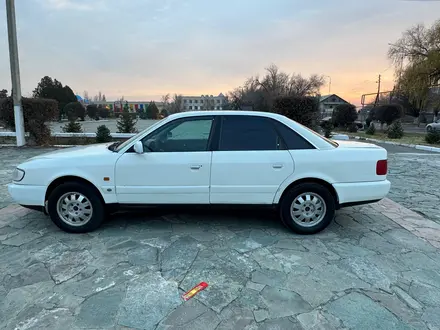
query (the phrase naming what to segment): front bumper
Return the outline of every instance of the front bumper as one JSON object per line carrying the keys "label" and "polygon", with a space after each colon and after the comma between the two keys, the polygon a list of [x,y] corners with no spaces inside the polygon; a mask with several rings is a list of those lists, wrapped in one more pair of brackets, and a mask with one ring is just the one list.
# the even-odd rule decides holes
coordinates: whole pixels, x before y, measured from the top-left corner
{"label": "front bumper", "polygon": [[332,184],[338,196],[338,201],[340,205],[347,204],[352,204],[356,203],[361,204],[361,202],[377,201],[383,199],[388,194],[390,190],[391,184],[388,180],[369,182],[345,183]]}
{"label": "front bumper", "polygon": [[46,191],[46,186],[24,185],[12,183],[8,185],[8,191],[14,201],[19,204],[25,206],[32,207],[30,206],[43,207],[45,200],[44,202]]}

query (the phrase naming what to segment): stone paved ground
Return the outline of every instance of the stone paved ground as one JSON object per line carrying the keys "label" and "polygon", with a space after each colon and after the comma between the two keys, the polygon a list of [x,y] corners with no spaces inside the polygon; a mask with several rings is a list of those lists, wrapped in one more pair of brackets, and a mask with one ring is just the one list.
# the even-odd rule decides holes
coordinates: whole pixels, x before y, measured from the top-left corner
{"label": "stone paved ground", "polygon": [[[100,230],[90,234],[74,235],[61,232],[42,214],[11,204],[2,188],[0,198],[4,206],[0,211],[0,329],[11,329],[253,329],[440,329],[440,226],[389,200],[370,206],[351,208],[338,212],[335,222],[324,232],[313,236],[298,236],[286,230],[272,213],[222,212],[196,211],[170,215],[160,210],[146,214],[123,214],[112,217]],[[14,164],[44,150],[26,149],[2,149],[0,181],[4,185]],[[206,280],[210,287],[186,303],[180,298],[181,293]]]}

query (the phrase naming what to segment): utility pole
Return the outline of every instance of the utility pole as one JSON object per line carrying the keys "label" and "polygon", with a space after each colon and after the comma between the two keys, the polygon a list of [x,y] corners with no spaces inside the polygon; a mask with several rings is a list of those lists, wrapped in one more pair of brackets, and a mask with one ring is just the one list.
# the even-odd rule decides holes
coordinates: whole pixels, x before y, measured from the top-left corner
{"label": "utility pole", "polygon": [[19,63],[17,37],[15,11],[15,0],[6,0],[7,23],[8,31],[9,50],[12,86],[12,92],[14,111],[16,138],[17,147],[26,145],[23,113],[21,103],[21,89],[20,78]]}
{"label": "utility pole", "polygon": [[381,76],[379,73],[378,80],[376,83],[378,83],[378,90],[374,106],[375,108],[377,104],[379,100],[379,99],[381,84]]}

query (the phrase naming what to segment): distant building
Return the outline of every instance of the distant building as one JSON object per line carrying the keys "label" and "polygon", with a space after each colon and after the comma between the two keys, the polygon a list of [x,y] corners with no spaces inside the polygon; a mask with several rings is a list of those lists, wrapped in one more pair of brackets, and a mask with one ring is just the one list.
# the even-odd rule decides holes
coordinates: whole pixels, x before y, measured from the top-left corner
{"label": "distant building", "polygon": [[[127,104],[130,112],[136,112],[141,111],[147,108],[151,101],[125,101],[125,100],[121,102],[122,101],[93,102],[89,102],[95,104],[98,106],[103,106],[115,112],[122,112],[124,105]],[[155,103],[158,108],[160,112],[164,107],[163,102],[155,102]]]}
{"label": "distant building", "polygon": [[350,103],[346,101],[337,95],[335,94],[332,94],[328,95],[324,95],[320,97],[319,106],[320,111],[323,118],[325,117],[332,116],[334,108],[338,105],[342,104],[346,104]]}
{"label": "distant building", "polygon": [[226,103],[226,97],[221,93],[217,96],[210,95],[192,96],[182,96],[182,111],[206,110],[223,110],[222,106]]}

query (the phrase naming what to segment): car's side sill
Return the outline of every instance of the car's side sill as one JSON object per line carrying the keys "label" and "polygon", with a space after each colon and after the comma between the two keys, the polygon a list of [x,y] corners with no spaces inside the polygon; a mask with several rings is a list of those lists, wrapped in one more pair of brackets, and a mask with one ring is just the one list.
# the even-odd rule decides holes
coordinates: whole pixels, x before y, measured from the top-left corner
{"label": "car's side sill", "polygon": [[44,212],[44,207],[39,205],[21,205],[21,204],[19,205],[25,208],[41,212]]}
{"label": "car's side sill", "polygon": [[339,204],[339,205],[338,209],[343,208],[357,206],[369,204],[375,203],[380,201],[382,199],[378,199],[376,200],[364,201],[354,202]]}

